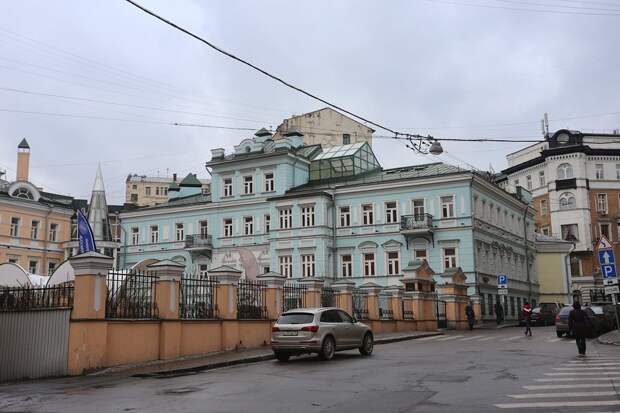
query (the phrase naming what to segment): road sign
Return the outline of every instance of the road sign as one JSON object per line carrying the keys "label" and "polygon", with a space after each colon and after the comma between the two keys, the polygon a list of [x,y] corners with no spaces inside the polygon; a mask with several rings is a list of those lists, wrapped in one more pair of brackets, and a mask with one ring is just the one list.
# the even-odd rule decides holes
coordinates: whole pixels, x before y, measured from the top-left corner
{"label": "road sign", "polygon": [[612,245],[608,239],[604,236],[602,236],[597,244],[596,250],[609,250],[613,249]]}
{"label": "road sign", "polygon": [[597,245],[597,251],[602,275],[604,279],[617,278],[615,255],[611,244],[606,237],[602,236],[599,241]]}
{"label": "road sign", "polygon": [[507,289],[508,287],[508,276],[504,274],[501,274],[497,276],[497,283],[498,289]]}
{"label": "road sign", "polygon": [[606,278],[608,279],[603,279],[603,283],[605,286],[609,286],[618,285],[619,283],[618,278]]}
{"label": "road sign", "polygon": [[506,288],[499,288],[498,291],[498,295],[508,295],[508,289]]}
{"label": "road sign", "polygon": [[604,287],[606,296],[607,295],[612,295],[620,293],[620,287],[617,285],[613,286],[608,286]]}

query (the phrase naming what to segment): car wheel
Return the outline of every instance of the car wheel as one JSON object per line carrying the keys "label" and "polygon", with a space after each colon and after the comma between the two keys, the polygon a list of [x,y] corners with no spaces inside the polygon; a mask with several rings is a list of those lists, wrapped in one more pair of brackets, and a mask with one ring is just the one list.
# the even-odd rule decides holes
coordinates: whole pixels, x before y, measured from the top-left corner
{"label": "car wheel", "polygon": [[360,353],[365,356],[368,356],[372,354],[374,347],[374,341],[371,333],[366,333],[363,340],[361,347],[359,349]]}
{"label": "car wheel", "polygon": [[561,338],[563,335],[563,333],[559,331],[556,331],[556,334],[558,338]]}
{"label": "car wheel", "polygon": [[333,338],[334,337],[328,336],[324,339],[319,355],[321,359],[326,360],[330,360],[334,357],[335,353],[335,342]]}
{"label": "car wheel", "polygon": [[275,352],[275,356],[278,361],[282,362],[286,362],[289,360],[290,356],[290,354],[289,353],[279,352]]}

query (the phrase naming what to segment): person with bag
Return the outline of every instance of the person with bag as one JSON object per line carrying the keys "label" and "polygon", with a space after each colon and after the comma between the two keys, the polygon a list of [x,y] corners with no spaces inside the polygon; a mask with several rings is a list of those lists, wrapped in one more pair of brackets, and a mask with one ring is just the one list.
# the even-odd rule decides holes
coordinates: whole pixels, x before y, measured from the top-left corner
{"label": "person with bag", "polygon": [[504,310],[502,305],[500,301],[499,300],[495,303],[494,308],[496,317],[497,325],[500,325],[504,320]]}
{"label": "person with bag", "polygon": [[465,307],[465,312],[467,319],[470,331],[473,330],[475,322],[475,312],[474,312],[472,303],[471,302]]}
{"label": "person with bag", "polygon": [[578,350],[579,356],[583,357],[586,353],[586,339],[592,332],[592,323],[587,313],[582,309],[579,302],[575,302],[573,305],[573,309],[569,314],[568,323],[570,332],[572,332],[575,337]]}
{"label": "person with bag", "polygon": [[522,311],[522,317],[525,323],[525,335],[528,336],[532,337],[531,324],[531,319],[532,309],[530,305],[527,301],[525,301],[521,311]]}

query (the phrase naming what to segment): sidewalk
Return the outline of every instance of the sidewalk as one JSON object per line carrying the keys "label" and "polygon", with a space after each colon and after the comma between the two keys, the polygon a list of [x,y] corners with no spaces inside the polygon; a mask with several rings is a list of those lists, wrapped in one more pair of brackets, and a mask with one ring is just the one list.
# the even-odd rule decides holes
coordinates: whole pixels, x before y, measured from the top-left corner
{"label": "sidewalk", "polygon": [[[136,377],[172,377],[176,375],[185,375],[207,370],[241,364],[253,363],[273,359],[273,353],[269,347],[260,347],[262,348],[212,353],[201,356],[170,360],[161,360],[134,365],[128,365],[109,368],[92,373],[88,376],[115,375],[130,375]],[[408,333],[396,333],[376,334],[375,341],[376,345],[408,340],[444,334],[440,332],[412,332]]]}
{"label": "sidewalk", "polygon": [[620,346],[620,333],[618,330],[614,330],[610,332],[609,332],[598,337],[598,342],[602,344],[604,344]]}
{"label": "sidewalk", "polygon": [[496,329],[500,329],[514,327],[519,327],[519,324],[515,321],[505,322],[499,325],[494,321],[486,321],[488,322],[484,322],[476,327],[479,329],[489,329],[491,330]]}

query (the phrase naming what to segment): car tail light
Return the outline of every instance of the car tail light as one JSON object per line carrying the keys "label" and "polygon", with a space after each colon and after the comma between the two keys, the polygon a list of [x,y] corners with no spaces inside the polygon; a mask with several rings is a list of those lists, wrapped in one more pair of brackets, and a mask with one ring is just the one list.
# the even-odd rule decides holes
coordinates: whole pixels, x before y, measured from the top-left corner
{"label": "car tail light", "polygon": [[272,332],[277,332],[281,330],[277,327],[275,326],[274,326],[272,328]]}
{"label": "car tail light", "polygon": [[560,317],[559,313],[558,313],[555,318],[556,321],[560,321]]}
{"label": "car tail light", "polygon": [[301,331],[305,331],[312,332],[314,333],[318,331],[319,327],[318,325],[313,325],[309,326],[306,326],[301,328]]}

